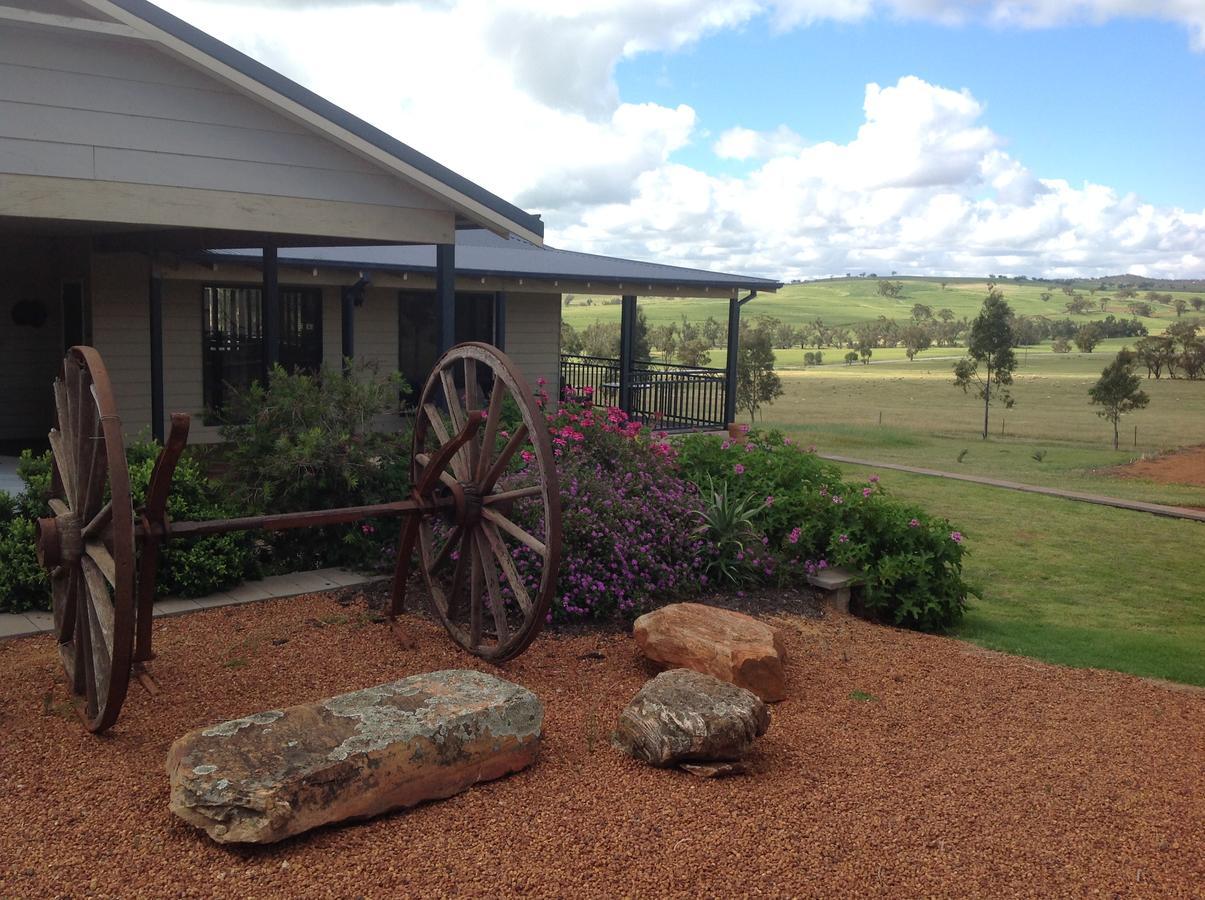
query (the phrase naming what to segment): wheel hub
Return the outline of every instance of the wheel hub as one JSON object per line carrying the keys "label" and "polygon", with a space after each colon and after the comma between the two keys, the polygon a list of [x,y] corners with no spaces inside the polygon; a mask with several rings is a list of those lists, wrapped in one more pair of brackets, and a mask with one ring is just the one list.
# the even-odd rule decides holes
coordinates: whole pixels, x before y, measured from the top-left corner
{"label": "wheel hub", "polygon": [[83,554],[83,544],[79,519],[73,514],[69,512],[52,517],[45,517],[37,519],[36,554],[41,565],[48,570],[61,565],[69,565],[78,561]]}

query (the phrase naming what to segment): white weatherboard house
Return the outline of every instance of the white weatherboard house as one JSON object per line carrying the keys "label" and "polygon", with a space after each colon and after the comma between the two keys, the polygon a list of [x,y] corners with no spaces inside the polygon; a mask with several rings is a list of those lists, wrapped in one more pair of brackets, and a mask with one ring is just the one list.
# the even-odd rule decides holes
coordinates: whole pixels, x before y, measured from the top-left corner
{"label": "white weatherboard house", "polygon": [[[569,364],[575,381],[613,387],[628,406],[667,405],[651,393],[653,380],[677,379],[680,388],[718,381],[705,400],[675,395],[674,404],[694,403],[679,425],[718,424],[731,418],[734,372],[655,370],[631,358],[630,339],[637,295],[713,297],[728,303],[730,328],[738,319],[742,293],[775,290],[778,282],[543,248],[542,221],[145,0],[0,0],[0,441],[6,445],[45,436],[54,414],[49,387],[67,346],[91,343],[106,359],[127,433],[148,429],[162,438],[166,413],[219,406],[226,388],[260,376],[273,361],[300,368],[337,367],[345,357],[366,358],[420,381],[440,350],[466,338],[493,341],[515,357],[527,377],[556,384]],[[559,358],[561,293],[623,294],[625,350],[619,359],[583,364]],[[195,440],[213,436],[196,422]]]}

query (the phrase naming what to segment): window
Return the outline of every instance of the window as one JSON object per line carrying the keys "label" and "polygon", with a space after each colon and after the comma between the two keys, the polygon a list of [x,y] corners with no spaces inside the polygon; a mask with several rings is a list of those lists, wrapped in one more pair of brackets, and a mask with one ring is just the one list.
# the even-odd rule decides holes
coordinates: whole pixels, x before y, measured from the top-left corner
{"label": "window", "polygon": [[[399,369],[411,391],[404,399],[412,403],[416,400],[439,355],[439,327],[436,300],[434,291],[401,291],[399,297]],[[494,295],[490,293],[475,293],[457,292],[454,339],[456,343],[468,341],[494,342]]]}
{"label": "window", "polygon": [[[212,410],[220,409],[228,398],[230,389],[242,390],[266,376],[263,330],[262,290],[258,287],[232,287],[204,286],[203,291],[203,383],[205,408]],[[317,372],[322,364],[321,290],[315,289],[291,289],[282,287],[279,291],[280,313],[280,365],[291,371]]]}

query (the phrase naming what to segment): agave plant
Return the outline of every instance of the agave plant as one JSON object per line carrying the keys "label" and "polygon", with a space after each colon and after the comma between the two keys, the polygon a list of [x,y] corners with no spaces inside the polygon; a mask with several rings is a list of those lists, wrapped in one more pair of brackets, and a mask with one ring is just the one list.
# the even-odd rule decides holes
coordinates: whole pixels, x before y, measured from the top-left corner
{"label": "agave plant", "polygon": [[708,475],[706,489],[699,488],[703,508],[697,514],[702,521],[695,531],[714,545],[715,555],[706,573],[711,577],[734,583],[746,580],[748,567],[745,558],[748,552],[747,544],[758,539],[758,531],[753,522],[764,508],[764,502],[752,496],[737,496],[730,492],[728,482],[722,480],[718,488]]}

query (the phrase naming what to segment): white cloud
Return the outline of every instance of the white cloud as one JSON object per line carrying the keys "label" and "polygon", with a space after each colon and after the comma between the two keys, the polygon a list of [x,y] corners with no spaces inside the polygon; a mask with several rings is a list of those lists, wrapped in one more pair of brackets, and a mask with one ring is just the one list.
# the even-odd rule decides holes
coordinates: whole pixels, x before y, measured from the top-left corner
{"label": "white cloud", "polygon": [[[1107,186],[1044,178],[1007,153],[1005,139],[988,128],[981,99],[910,76],[865,89],[863,124],[850,142],[806,142],[786,124],[761,132],[727,122],[703,122],[691,106],[625,102],[611,74],[619,61],[645,51],[679,49],[711,33],[767,16],[783,29],[822,19],[857,20],[878,14],[945,22],[983,18],[1013,27],[1033,27],[1143,13],[1182,23],[1199,39],[1205,34],[1205,0],[954,3],[950,0],[584,0],[552,4],[542,0],[407,0],[369,4],[320,0],[243,2],[232,16],[232,0],[159,0],[167,7],[501,195],[545,216],[550,244],[596,252],[783,277],[862,271],[1098,273],[1200,274],[1205,250],[1205,212],[1159,209]],[[674,154],[695,144],[709,146],[717,157],[751,162],[753,169],[739,176],[716,175],[682,164]]]}

